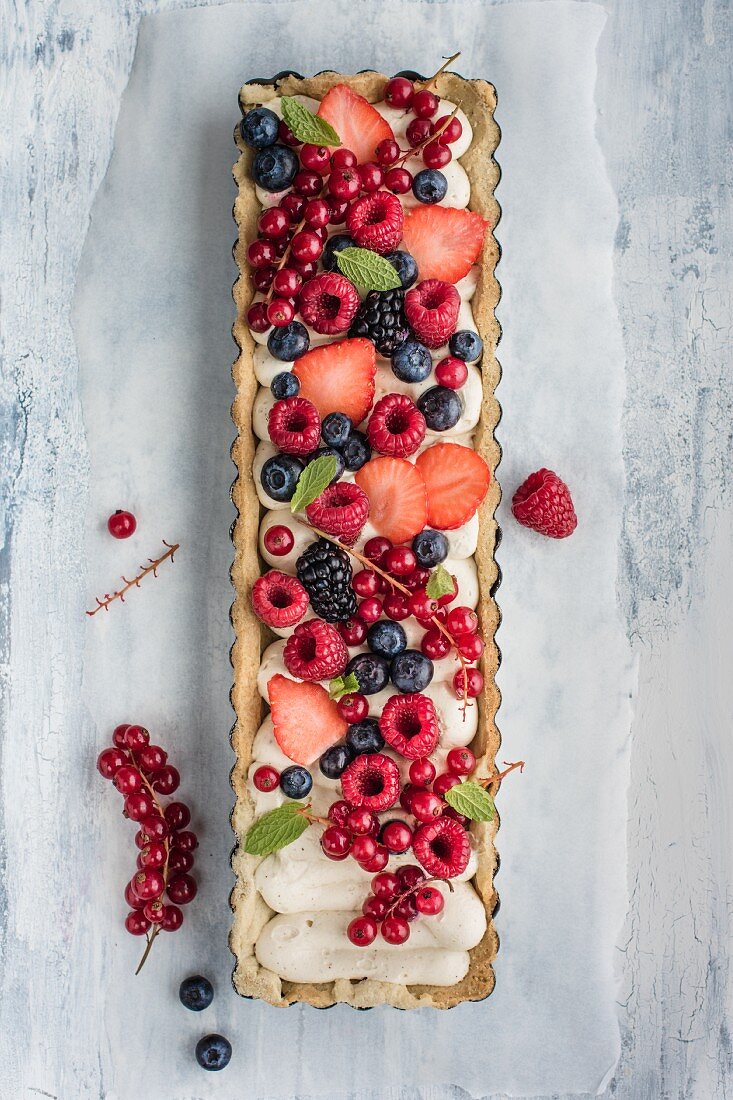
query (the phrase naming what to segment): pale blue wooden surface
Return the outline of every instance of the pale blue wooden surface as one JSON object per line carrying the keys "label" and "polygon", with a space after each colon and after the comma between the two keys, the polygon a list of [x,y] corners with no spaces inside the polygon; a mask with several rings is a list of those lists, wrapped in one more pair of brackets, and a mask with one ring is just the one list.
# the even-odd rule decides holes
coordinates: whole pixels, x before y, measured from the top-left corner
{"label": "pale blue wooden surface", "polygon": [[[688,3],[619,0],[606,5],[610,17],[599,48],[599,133],[621,209],[615,259],[617,299],[625,335],[628,390],[624,421],[627,501],[618,594],[639,661],[629,813],[630,911],[618,954],[624,982],[619,1011],[624,1051],[607,1096],[723,1098],[733,1092],[731,1025],[731,760],[730,580],[731,306],[730,7],[722,0]],[[2,829],[3,909],[0,1095],[114,1096],[114,1083],[104,1078],[105,1051],[79,1054],[73,1023],[80,997],[98,1006],[101,1044],[126,1043],[106,1014],[105,989],[87,989],[85,973],[70,973],[64,957],[43,952],[44,883],[54,883],[53,911],[69,914],[72,935],[85,942],[92,974],[106,929],[95,859],[103,793],[88,772],[89,728],[78,704],[83,654],[71,644],[67,624],[77,620],[88,594],[82,525],[88,459],[76,390],[76,361],[69,316],[75,272],[85,234],[91,197],[104,176],[141,14],[179,5],[38,1],[27,5],[5,1],[0,10],[2,145],[0,208],[2,476],[0,572],[2,599],[2,803],[13,806],[13,829]],[[42,1050],[26,1050],[25,1039],[48,989],[56,996]],[[151,1026],[180,1059],[189,1058],[188,1034],[176,1034],[151,1005]],[[86,850],[90,859],[58,876],[65,849]],[[88,814],[74,815],[74,834],[66,834],[67,802],[88,798]],[[212,1095],[247,1095],[247,1088],[221,1076]],[[421,1089],[420,1100],[457,1099],[455,1089]],[[112,858],[120,859],[130,840],[109,830]],[[33,811],[18,829],[17,799],[24,793]],[[140,1096],[146,1097],[144,1070],[131,1051],[130,1075],[140,1074]],[[247,1052],[266,1082],[266,1050]],[[192,1073],[190,1097],[215,1086]],[[416,1090],[399,1091],[400,1100],[418,1100]],[[368,28],[372,4],[359,7]],[[371,1094],[360,1080],[359,1100]]]}

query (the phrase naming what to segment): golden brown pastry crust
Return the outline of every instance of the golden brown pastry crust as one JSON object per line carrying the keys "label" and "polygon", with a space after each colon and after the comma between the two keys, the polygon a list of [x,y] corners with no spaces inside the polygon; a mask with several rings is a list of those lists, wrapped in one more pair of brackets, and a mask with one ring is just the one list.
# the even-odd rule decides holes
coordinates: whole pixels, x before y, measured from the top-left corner
{"label": "golden brown pastry crust", "polygon": [[[386,1003],[402,1009],[427,1005],[443,1008],[488,996],[495,985],[493,965],[499,942],[492,920],[499,899],[493,881],[498,862],[494,841],[500,820],[471,826],[478,841],[478,872],[474,883],[486,908],[488,927],[482,940],[471,952],[469,973],[453,987],[403,986],[368,979],[314,984],[290,983],[259,965],[254,954],[255,939],[272,914],[253,885],[258,859],[245,853],[240,843],[252,821],[253,809],[246,782],[253,738],[263,718],[263,704],[256,687],[261,648],[260,626],[250,607],[250,590],[260,571],[258,536],[260,507],[251,470],[256,443],[251,426],[251,412],[258,385],[253,370],[254,343],[245,319],[253,294],[245,247],[255,236],[259,205],[249,171],[252,155],[236,131],[236,140],[241,153],[233,171],[239,189],[233,210],[239,233],[234,253],[240,273],[233,290],[237,313],[232,333],[241,352],[232,369],[237,392],[231,412],[238,432],[231,453],[239,473],[231,491],[238,514],[233,531],[235,554],[231,577],[236,592],[231,617],[236,637],[231,655],[234,677],[231,699],[237,717],[231,739],[236,758],[231,778],[236,800],[231,819],[237,842],[231,861],[236,880],[230,899],[234,916],[229,945],[236,959],[233,982],[238,993],[283,1006],[299,1001],[323,1008],[342,1001],[360,1009]],[[494,271],[501,253],[492,230],[488,233],[480,261],[481,271],[471,309],[484,344],[482,413],[475,445],[492,469],[492,484],[479,512],[480,534],[476,560],[481,592],[479,611],[486,646],[481,665],[485,680],[478,733],[473,745],[482,775],[491,775],[501,739],[494,720],[501,698],[494,680],[500,657],[494,636],[501,617],[493,595],[500,575],[493,555],[498,537],[495,516],[501,493],[494,476],[501,452],[493,434],[501,413],[494,393],[501,374],[495,352],[501,330],[494,314],[501,293]],[[439,76],[435,90],[441,97],[459,105],[472,123],[473,141],[461,160],[471,183],[471,209],[484,215],[494,230],[501,214],[494,192],[501,173],[493,157],[501,135],[494,119],[496,92],[491,84],[446,73]],[[280,94],[302,94],[321,99],[334,84],[345,83],[374,103],[382,98],[387,77],[371,72],[350,76],[327,72],[309,79],[286,77],[277,85],[244,85],[239,95],[243,112]]]}

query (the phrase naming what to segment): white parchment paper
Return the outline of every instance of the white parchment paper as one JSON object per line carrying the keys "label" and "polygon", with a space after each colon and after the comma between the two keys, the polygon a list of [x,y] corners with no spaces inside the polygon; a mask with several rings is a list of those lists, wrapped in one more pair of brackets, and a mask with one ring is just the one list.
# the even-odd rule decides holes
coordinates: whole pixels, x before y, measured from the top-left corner
{"label": "white parchment paper", "polygon": [[[95,979],[108,987],[99,1059],[115,1068],[116,1097],[140,1097],[140,1080],[124,1070],[122,1035],[134,1035],[134,1050],[151,1049],[145,1064],[145,1095],[282,1097],[371,1093],[383,1100],[401,1086],[454,1086],[474,1095],[596,1091],[612,1069],[619,1051],[613,955],[625,908],[625,802],[632,666],[616,605],[615,582],[622,489],[620,418],[624,364],[611,287],[616,206],[594,135],[595,48],[606,16],[593,4],[368,3],[304,0],[298,3],[246,4],[163,14],[143,20],[134,70],[122,105],[112,163],[96,203],[78,284],[75,319],[93,477],[89,529],[90,597],[161,549],[161,538],[182,542],[176,562],[89,625],[84,695],[104,742],[115,722],[136,719],[150,726],[180,768],[202,842],[197,863],[200,892],[181,933],[159,944],[133,987],[135,942],[113,933],[98,950]],[[228,986],[230,751],[229,587],[232,361],[233,131],[240,83],[281,70],[436,69],[443,53],[464,50],[457,71],[493,80],[499,95],[502,282],[501,482],[503,487],[501,563],[501,759],[527,759],[526,774],[511,776],[501,794],[497,988],[490,1000],[443,1013],[272,1008],[238,999]],[[572,539],[555,544],[517,526],[509,513],[510,494],[529,472],[543,465],[556,469],[572,487],[580,522]],[[114,930],[123,917],[121,890],[131,871],[131,837],[122,839],[115,796],[108,794],[98,837],[105,858],[94,901],[98,920]],[[213,1029],[228,1034],[236,1049],[230,1068],[220,1076],[199,1073],[190,1055],[197,1036]],[[219,993],[205,1020],[191,1019],[175,1001],[178,981],[196,970],[215,977]],[[101,520],[116,506],[134,509],[139,531],[125,544],[108,539]]]}

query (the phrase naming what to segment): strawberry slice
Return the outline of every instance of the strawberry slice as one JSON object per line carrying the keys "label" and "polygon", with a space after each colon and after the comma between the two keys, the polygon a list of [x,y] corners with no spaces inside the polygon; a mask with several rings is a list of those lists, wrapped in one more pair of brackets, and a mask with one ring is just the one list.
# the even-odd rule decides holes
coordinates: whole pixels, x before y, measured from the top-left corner
{"label": "strawberry slice", "polygon": [[329,698],[328,693],[320,684],[311,682],[297,682],[277,673],[268,682],[268,693],[275,738],[280,748],[289,759],[306,767],[313,763],[323,752],[344,737],[349,724],[340,717],[335,701]]}
{"label": "strawberry slice", "polygon": [[293,371],[300,381],[300,395],[313,403],[318,411],[322,420],[329,413],[339,411],[345,413],[356,426],[364,419],[372,405],[375,389],[376,355],[374,344],[364,336],[340,341],[314,348],[296,360]]}
{"label": "strawberry slice", "polygon": [[376,147],[383,139],[391,139],[395,136],[390,126],[367,100],[343,83],[332,87],[321,102],[317,114],[331,124],[341,140],[342,146],[356,153],[358,163],[374,161]]}
{"label": "strawberry slice", "polygon": [[412,463],[400,457],[382,456],[371,460],[356,473],[355,480],[369,498],[370,520],[378,534],[385,536],[396,544],[410,540],[424,528],[427,520],[427,501],[424,481],[420,473]]}
{"label": "strawberry slice", "polygon": [[480,214],[466,210],[434,205],[421,205],[412,210],[405,218],[403,229],[404,246],[417,262],[420,280],[438,279],[451,283],[456,283],[467,274],[481,251],[489,223]]}
{"label": "strawberry slice", "polygon": [[489,467],[483,458],[469,447],[448,442],[436,444],[422,452],[416,459],[416,465],[424,480],[427,492],[428,506],[427,522],[430,527],[441,530],[453,530],[463,525],[473,516],[488,490],[491,478]]}

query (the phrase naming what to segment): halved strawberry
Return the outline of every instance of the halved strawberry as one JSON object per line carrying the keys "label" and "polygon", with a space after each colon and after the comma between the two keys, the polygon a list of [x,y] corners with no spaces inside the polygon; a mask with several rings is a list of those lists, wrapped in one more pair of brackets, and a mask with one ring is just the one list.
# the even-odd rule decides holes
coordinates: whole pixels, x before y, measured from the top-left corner
{"label": "halved strawberry", "polygon": [[385,536],[396,544],[410,540],[424,528],[427,520],[427,501],[425,485],[421,474],[411,462],[399,457],[383,456],[369,460],[355,475],[356,482],[365,492],[369,498],[370,511],[369,518],[378,534]]}
{"label": "halved strawberry", "polygon": [[491,477],[489,468],[484,459],[471,448],[458,444],[445,442],[436,444],[422,452],[416,459],[416,465],[424,480],[426,486],[428,506],[427,522],[430,527],[441,530],[453,530],[463,525],[473,516],[488,490]]}
{"label": "halved strawberry", "polygon": [[306,767],[313,763],[323,752],[344,737],[348,724],[340,716],[335,702],[329,698],[328,692],[320,684],[311,682],[297,682],[277,673],[268,682],[268,693],[275,738],[280,748],[289,759]]}
{"label": "halved strawberry", "polygon": [[300,381],[300,396],[311,402],[318,411],[322,420],[329,413],[339,411],[349,416],[354,424],[358,425],[365,417],[371,408],[375,390],[376,356],[374,344],[364,336],[340,341],[314,348],[296,360],[293,371]]}
{"label": "halved strawberry", "polygon": [[380,141],[393,138],[394,134],[390,126],[366,99],[344,84],[339,84],[331,88],[320,103],[317,114],[331,124],[340,138],[342,146],[356,153],[358,163],[375,161],[375,150]]}
{"label": "halved strawberry", "polygon": [[467,274],[481,251],[489,223],[480,214],[466,210],[434,205],[421,205],[412,210],[405,218],[403,229],[404,246],[416,261],[420,280],[438,279],[451,283],[456,283]]}

